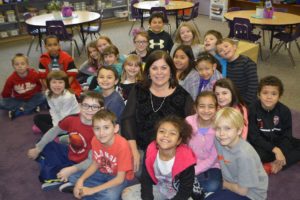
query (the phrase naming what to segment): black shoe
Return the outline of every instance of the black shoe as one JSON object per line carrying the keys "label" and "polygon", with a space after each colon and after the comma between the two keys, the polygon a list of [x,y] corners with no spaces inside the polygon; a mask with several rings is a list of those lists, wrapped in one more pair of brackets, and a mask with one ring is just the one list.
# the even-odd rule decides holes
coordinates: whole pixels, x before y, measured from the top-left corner
{"label": "black shoe", "polygon": [[68,182],[63,184],[59,187],[59,191],[66,193],[73,193],[74,185],[72,183]]}

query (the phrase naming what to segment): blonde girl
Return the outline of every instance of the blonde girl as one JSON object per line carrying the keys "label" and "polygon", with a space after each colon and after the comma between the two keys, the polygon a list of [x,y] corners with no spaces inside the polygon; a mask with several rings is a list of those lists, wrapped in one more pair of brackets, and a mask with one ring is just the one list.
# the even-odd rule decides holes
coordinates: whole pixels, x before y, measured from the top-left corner
{"label": "blonde girl", "polygon": [[34,117],[34,124],[33,128],[34,132],[42,131],[40,132],[45,133],[53,126],[57,126],[59,121],[69,115],[79,113],[79,106],[75,95],[72,91],[69,84],[68,77],[66,73],[62,71],[51,71],[47,76],[46,82],[48,90],[46,92],[46,96],[48,104],[50,108],[50,114],[39,114]]}
{"label": "blonde girl", "polygon": [[96,41],[97,48],[100,53],[101,55],[103,51],[107,46],[113,45],[113,44],[110,38],[106,36],[100,36]]}
{"label": "blonde girl", "polygon": [[204,91],[198,95],[194,104],[196,114],[187,117],[186,120],[193,128],[193,132],[192,137],[189,141],[189,146],[191,147],[197,158],[197,163],[195,167],[195,174],[198,181],[203,188],[205,193],[214,192],[222,188],[222,176],[219,163],[217,157],[217,152],[214,143],[215,135],[215,131],[213,127],[214,118],[217,110],[217,100],[215,94],[211,91]]}
{"label": "blonde girl", "polygon": [[203,52],[204,50],[203,45],[200,44],[200,38],[194,26],[191,24],[187,22],[182,22],[179,27],[176,33],[175,42],[171,50],[171,51],[170,55],[173,57],[174,52],[180,44],[190,45],[193,51],[194,57],[197,58],[199,53]]}
{"label": "blonde girl", "polygon": [[137,82],[142,80],[142,63],[141,59],[138,55],[132,54],[128,55],[128,56],[123,64],[123,71],[121,77],[121,78],[118,89],[119,92],[123,98],[126,103],[128,96],[131,89],[136,83]]}

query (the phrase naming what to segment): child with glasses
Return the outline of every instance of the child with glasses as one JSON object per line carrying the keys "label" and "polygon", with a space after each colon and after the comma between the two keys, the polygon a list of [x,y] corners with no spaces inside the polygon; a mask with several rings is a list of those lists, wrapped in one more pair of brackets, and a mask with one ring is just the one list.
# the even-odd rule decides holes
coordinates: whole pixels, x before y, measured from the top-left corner
{"label": "child with glasses", "polygon": [[131,54],[135,54],[139,56],[142,60],[143,64],[145,63],[147,58],[150,53],[150,51],[148,47],[149,43],[149,36],[147,32],[143,31],[139,31],[135,33],[133,40],[135,48],[135,50],[129,53]]}
{"label": "child with glasses", "polygon": [[202,92],[203,91],[211,91],[213,90],[213,86],[217,80],[221,79],[222,78],[222,74],[217,70],[217,64],[218,62],[214,56],[207,52],[202,52],[197,59],[196,64],[196,68],[199,73],[200,77],[200,80],[198,89],[198,93]]}
{"label": "child with glasses", "polygon": [[[92,128],[92,119],[95,113],[104,107],[104,100],[101,94],[89,91],[83,94],[80,98],[80,114],[71,115],[60,121],[58,125],[50,129],[33,148],[28,150],[28,157],[40,163],[40,171],[39,178],[42,184],[42,189],[45,190],[56,188],[64,182],[67,181],[69,176],[77,171],[86,169],[90,165],[91,161],[88,157],[91,155],[91,141],[94,135]],[[52,141],[62,132],[67,132],[69,136],[69,144],[67,145]]]}

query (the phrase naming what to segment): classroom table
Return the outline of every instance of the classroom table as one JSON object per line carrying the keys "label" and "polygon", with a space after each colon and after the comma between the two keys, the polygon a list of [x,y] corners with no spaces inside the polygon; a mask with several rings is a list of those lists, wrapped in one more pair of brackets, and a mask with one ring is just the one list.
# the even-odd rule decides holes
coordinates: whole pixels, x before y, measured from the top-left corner
{"label": "classroom table", "polygon": [[[264,26],[276,27],[277,26],[289,26],[292,34],[293,25],[295,25],[300,24],[300,15],[290,14],[292,13],[278,12],[274,12],[273,17],[274,18],[258,18],[255,16],[256,12],[256,10],[239,10],[241,11],[236,11],[228,12],[224,14],[224,18],[227,20],[232,21],[234,17],[245,18],[249,19],[251,24],[255,25]],[[271,49],[272,49],[274,30],[275,29],[271,29],[270,48]]]}
{"label": "classroom table", "polygon": [[[192,2],[180,1],[170,1],[168,5],[162,5],[161,6],[160,1],[143,1],[132,5],[136,8],[142,11],[142,12],[146,11],[150,11],[152,7],[165,7],[166,9],[166,11],[174,12],[175,10],[176,16],[176,28],[178,28],[179,24],[178,15],[178,11],[182,11],[184,15],[184,10],[192,8],[194,5],[194,3]],[[143,13],[141,16],[141,27],[143,27],[143,21],[144,23],[143,17]]]}
{"label": "classroom table", "polygon": [[[84,47],[86,42],[83,30],[83,25],[97,20],[100,18],[100,14],[96,12],[84,11],[74,11],[72,15],[72,17],[64,18],[62,16],[62,22],[63,20],[65,26],[68,27],[79,26],[80,28],[81,37],[83,45]],[[40,28],[45,28],[46,26],[46,21],[55,20],[53,14],[49,13],[50,14],[46,14],[38,15],[26,20],[25,23],[36,27],[40,30]],[[42,51],[42,36],[39,30],[39,42],[40,48]]]}

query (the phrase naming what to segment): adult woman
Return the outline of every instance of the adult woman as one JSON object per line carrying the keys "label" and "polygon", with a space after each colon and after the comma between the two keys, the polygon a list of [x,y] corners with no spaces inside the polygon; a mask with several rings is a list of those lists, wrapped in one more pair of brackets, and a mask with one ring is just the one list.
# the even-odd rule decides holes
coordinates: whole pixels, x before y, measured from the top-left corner
{"label": "adult woman", "polygon": [[192,106],[193,102],[191,97],[178,83],[176,79],[176,70],[172,58],[164,51],[157,50],[150,54],[146,63],[143,75],[143,81],[139,84],[133,87],[128,98],[127,104],[121,118],[121,133],[129,142],[133,152],[134,162],[134,167],[135,171],[138,171],[140,163],[140,154],[138,149],[145,151],[148,145],[155,137],[155,129],[154,131],[155,123],[160,119],[171,114],[175,114],[181,117],[185,117],[191,114],[193,110]]}

